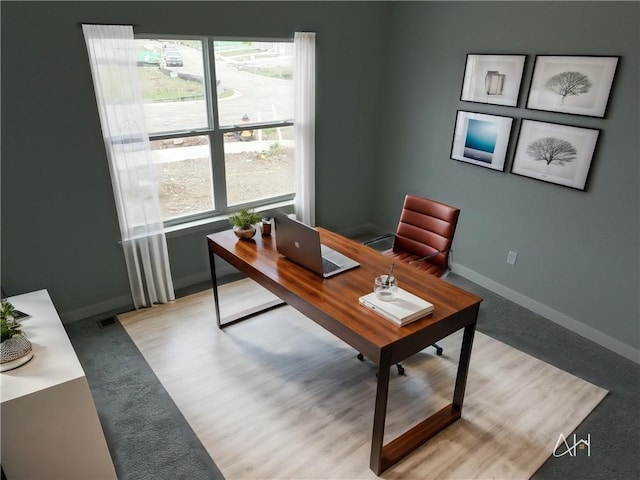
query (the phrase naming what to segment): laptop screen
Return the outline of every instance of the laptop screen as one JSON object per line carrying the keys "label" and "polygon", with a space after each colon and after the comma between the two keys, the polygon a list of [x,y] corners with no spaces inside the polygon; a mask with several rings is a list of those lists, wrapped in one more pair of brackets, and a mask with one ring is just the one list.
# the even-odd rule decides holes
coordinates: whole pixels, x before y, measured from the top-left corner
{"label": "laptop screen", "polygon": [[321,244],[318,231],[308,226],[297,220],[291,218],[287,215],[279,212],[274,216],[276,248],[283,255],[293,261],[319,274],[322,274]]}
{"label": "laptop screen", "polygon": [[326,278],[359,266],[359,263],[321,244],[319,232],[313,228],[280,212],[274,216],[275,226],[275,238],[277,251],[294,262]]}

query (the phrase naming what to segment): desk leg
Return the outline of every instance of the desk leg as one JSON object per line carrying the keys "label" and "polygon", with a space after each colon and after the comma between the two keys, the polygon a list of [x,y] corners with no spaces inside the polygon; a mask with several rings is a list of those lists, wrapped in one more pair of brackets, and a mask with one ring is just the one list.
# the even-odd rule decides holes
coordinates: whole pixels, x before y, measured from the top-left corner
{"label": "desk leg", "polygon": [[221,317],[220,308],[218,285],[215,267],[215,254],[209,249],[209,257],[214,299],[214,306],[216,321],[218,328],[223,329],[226,327],[242,321],[269,310],[285,305],[284,301],[278,298],[264,302],[260,305],[252,306],[243,310],[239,311],[234,314],[225,316],[224,324]]}
{"label": "desk leg", "polygon": [[374,412],[374,417],[370,461],[370,467],[376,475],[380,475],[384,469],[383,464],[383,450],[384,434],[387,406],[389,383],[391,365],[390,358],[391,354],[390,350],[383,350],[381,354],[377,382],[377,388]]}
{"label": "desk leg", "polygon": [[453,400],[453,408],[459,412],[461,412],[465,393],[471,354],[472,345],[476,326],[476,322],[464,328],[464,332],[455,386]]}
{"label": "desk leg", "polygon": [[218,328],[222,328],[220,314],[218,289],[216,272],[215,265],[215,254],[209,249],[210,272],[211,272],[213,292],[214,298],[214,309]]}
{"label": "desk leg", "polygon": [[399,461],[411,452],[461,417],[461,411],[466,385],[475,327],[475,323],[465,327],[452,404],[446,406],[399,436],[386,445],[383,444],[384,429],[389,381],[389,371],[391,367],[388,352],[382,352],[378,382],[374,420],[374,429],[372,437],[372,444],[370,468],[378,475]]}

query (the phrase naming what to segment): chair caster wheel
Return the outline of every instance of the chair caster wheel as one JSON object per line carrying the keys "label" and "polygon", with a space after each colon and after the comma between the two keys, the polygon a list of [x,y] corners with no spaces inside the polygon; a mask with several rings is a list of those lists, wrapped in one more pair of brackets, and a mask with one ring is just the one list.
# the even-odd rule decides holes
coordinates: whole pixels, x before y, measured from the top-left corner
{"label": "chair caster wheel", "polygon": [[399,376],[400,375],[405,375],[405,371],[404,367],[403,367],[399,364],[397,364],[397,368]]}
{"label": "chair caster wheel", "polygon": [[364,357],[363,354],[359,353],[358,354],[357,356],[358,360],[363,361],[364,361]]}
{"label": "chair caster wheel", "polygon": [[436,350],[436,354],[439,356],[441,356],[443,353],[443,349],[441,348],[437,348]]}

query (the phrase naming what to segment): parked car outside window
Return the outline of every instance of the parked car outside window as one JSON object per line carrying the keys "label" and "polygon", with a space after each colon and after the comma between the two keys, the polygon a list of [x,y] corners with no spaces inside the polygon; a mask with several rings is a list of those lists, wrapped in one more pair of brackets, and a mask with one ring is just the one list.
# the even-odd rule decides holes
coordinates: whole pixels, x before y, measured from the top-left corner
{"label": "parked car outside window", "polygon": [[182,57],[179,52],[175,47],[165,47],[163,51],[163,61],[164,65],[169,66],[176,66],[180,67],[183,66],[183,61]]}

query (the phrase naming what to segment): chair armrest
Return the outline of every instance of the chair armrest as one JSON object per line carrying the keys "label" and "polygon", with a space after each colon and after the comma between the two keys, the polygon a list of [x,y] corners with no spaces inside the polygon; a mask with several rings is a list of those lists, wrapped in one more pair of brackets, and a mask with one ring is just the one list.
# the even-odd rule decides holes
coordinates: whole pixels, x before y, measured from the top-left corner
{"label": "chair armrest", "polygon": [[390,238],[394,238],[396,234],[392,233],[388,233],[374,238],[370,240],[363,242],[363,245],[368,246]]}
{"label": "chair armrest", "polygon": [[414,263],[420,262],[426,260],[435,256],[442,253],[442,254],[446,254],[449,250],[440,250],[442,251],[437,251],[433,253],[426,256],[415,259],[408,262],[409,264]]}

